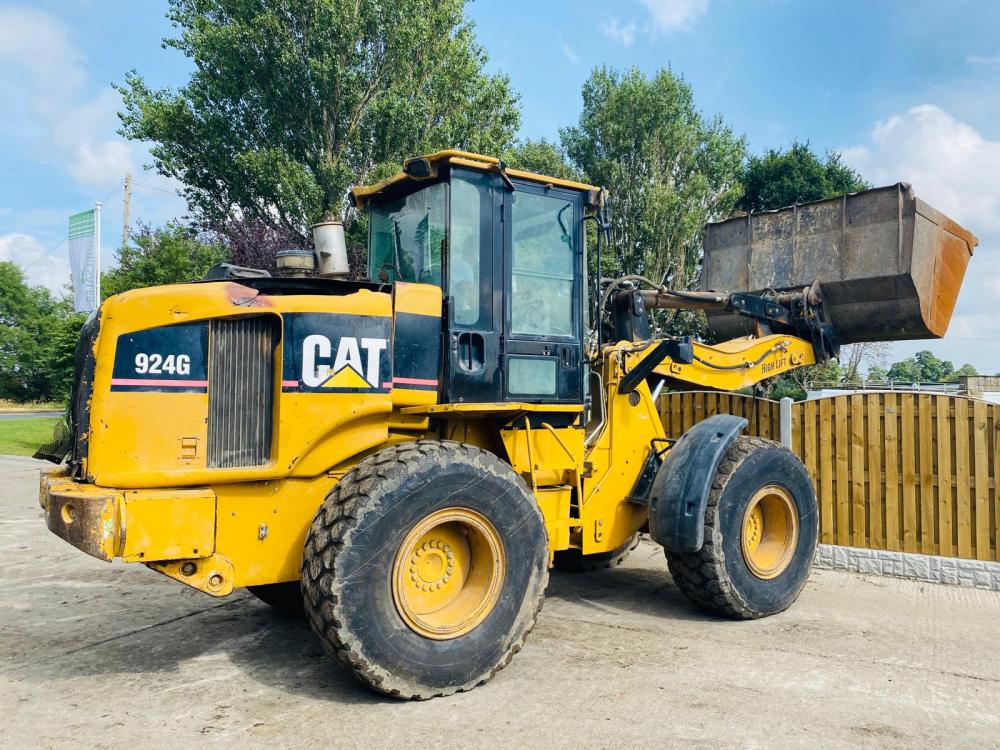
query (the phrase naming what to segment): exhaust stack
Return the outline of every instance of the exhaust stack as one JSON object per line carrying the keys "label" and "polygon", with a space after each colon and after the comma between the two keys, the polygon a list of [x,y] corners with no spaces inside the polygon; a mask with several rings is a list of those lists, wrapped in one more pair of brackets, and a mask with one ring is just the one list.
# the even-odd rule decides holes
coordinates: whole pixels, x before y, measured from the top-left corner
{"label": "exhaust stack", "polygon": [[326,278],[346,278],[350,272],[343,223],[338,221],[318,222],[312,227],[317,261],[316,269],[319,276]]}

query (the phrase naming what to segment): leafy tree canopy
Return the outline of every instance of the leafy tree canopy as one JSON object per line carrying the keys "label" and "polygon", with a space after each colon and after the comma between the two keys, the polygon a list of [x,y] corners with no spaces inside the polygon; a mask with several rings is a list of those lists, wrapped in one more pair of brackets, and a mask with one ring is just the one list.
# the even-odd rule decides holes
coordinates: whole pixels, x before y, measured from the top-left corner
{"label": "leafy tree canopy", "polygon": [[971,364],[964,364],[957,371],[952,362],[940,359],[925,349],[917,353],[910,358],[894,363],[886,373],[886,380],[909,382],[956,382],[960,376],[970,376],[979,374]]}
{"label": "leafy tree canopy", "polygon": [[970,364],[965,363],[947,378],[948,381],[957,382],[960,377],[967,377],[976,376],[979,374],[976,368]]}
{"label": "leafy tree canopy", "polygon": [[214,227],[223,226],[234,217],[264,221],[307,238],[307,226],[318,219],[343,217],[345,193],[352,184],[367,182],[381,164],[398,164],[405,158],[443,146],[498,153],[511,144],[520,122],[516,96],[507,77],[482,72],[488,55],[475,41],[472,26],[465,16],[465,0],[285,0],[279,3],[238,0],[171,0],[168,16],[180,33],[164,42],[189,58],[195,68],[188,83],[177,91],[152,89],[138,72],[131,71],[120,88],[125,103],[121,133],[130,138],[153,142],[151,152],[158,170],[183,182],[185,197],[197,215]]}
{"label": "leafy tree canopy", "polygon": [[571,164],[565,151],[561,146],[543,139],[535,140],[527,139],[519,141],[511,148],[502,153],[502,157],[509,167],[558,178],[578,181],[584,178]]}
{"label": "leafy tree canopy", "polygon": [[743,176],[744,192],[741,208],[746,211],[760,211],[780,208],[794,204],[866,189],[872,187],[858,173],[843,163],[840,154],[829,151],[823,161],[814,154],[808,143],[797,141],[786,151],[770,150],[762,156],[754,156],[749,159]]}
{"label": "leafy tree canopy", "polygon": [[718,117],[707,119],[695,108],[691,86],[670,70],[661,70],[648,78],[635,67],[622,73],[608,68],[595,69],[583,86],[583,108],[578,125],[561,130],[561,141],[574,166],[592,183],[610,188],[614,225],[607,276],[617,272],[640,273],[659,283],[664,278],[677,289],[687,287],[696,277],[704,223],[730,214],[742,194],[740,180],[746,140],[736,136]]}
{"label": "leafy tree canopy", "polygon": [[0,398],[18,401],[52,400],[66,398],[71,387],[73,352],[85,316],[73,312],[70,300],[54,297],[46,288],[27,286],[20,266],[10,262],[0,262]]}
{"label": "leafy tree canopy", "polygon": [[173,222],[155,231],[146,226],[133,236],[134,246],[122,247],[117,254],[118,266],[102,274],[101,291],[104,298],[137,288],[159,285],[179,283],[201,279],[211,267],[229,259],[229,250],[221,244],[197,235],[179,223]]}

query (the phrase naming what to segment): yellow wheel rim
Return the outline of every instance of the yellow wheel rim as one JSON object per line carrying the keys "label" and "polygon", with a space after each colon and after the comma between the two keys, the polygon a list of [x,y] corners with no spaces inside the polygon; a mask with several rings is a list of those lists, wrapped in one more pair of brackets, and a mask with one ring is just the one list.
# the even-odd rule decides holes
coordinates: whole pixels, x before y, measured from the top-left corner
{"label": "yellow wheel rim", "polygon": [[744,559],[751,572],[757,577],[765,580],[777,577],[787,568],[794,555],[798,534],[798,517],[793,500],[787,489],[770,484],[758,490],[751,499],[744,516],[741,537],[741,546]]}
{"label": "yellow wheel rim", "polygon": [[397,551],[392,574],[392,591],[397,611],[411,629],[425,637],[441,640],[459,637],[475,628],[490,614],[499,598],[505,571],[505,555],[502,541],[494,526],[481,514],[465,508],[447,508],[423,518],[407,535]]}

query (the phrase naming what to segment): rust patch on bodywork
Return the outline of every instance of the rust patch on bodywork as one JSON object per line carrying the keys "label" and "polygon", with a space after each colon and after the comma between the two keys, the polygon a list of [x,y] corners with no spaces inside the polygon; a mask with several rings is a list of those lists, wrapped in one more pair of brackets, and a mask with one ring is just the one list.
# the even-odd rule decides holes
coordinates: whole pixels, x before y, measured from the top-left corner
{"label": "rust patch on bodywork", "polygon": [[43,499],[47,526],[53,533],[79,549],[96,558],[110,562],[115,555],[119,544],[118,496],[112,493],[104,494],[61,492],[47,485]]}
{"label": "rust patch on bodywork", "polygon": [[232,304],[239,307],[268,308],[274,306],[267,295],[261,295],[258,290],[234,282],[230,282],[225,285],[226,295]]}

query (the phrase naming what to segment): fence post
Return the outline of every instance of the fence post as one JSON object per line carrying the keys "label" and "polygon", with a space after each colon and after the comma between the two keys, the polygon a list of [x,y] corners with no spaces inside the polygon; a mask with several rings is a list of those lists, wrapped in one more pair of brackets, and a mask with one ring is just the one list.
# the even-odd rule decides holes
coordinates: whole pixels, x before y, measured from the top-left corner
{"label": "fence post", "polygon": [[792,409],[793,399],[784,396],[779,403],[779,426],[780,444],[791,450],[792,444]]}

